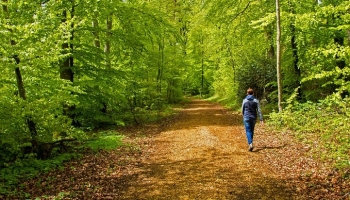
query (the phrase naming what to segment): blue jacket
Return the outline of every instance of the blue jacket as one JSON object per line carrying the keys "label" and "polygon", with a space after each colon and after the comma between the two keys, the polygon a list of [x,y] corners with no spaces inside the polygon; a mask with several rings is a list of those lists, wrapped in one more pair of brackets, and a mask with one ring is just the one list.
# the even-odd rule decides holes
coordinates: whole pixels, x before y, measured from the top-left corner
{"label": "blue jacket", "polygon": [[260,107],[259,102],[253,95],[247,95],[245,99],[243,100],[242,107],[242,114],[244,118],[256,119],[257,117],[258,114],[261,122],[263,119]]}

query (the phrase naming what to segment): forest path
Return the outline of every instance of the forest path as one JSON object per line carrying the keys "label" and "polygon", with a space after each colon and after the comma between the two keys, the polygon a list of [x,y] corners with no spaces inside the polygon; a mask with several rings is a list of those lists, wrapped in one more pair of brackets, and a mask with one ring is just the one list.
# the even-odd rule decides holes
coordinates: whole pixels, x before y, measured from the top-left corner
{"label": "forest path", "polygon": [[[263,161],[264,153],[264,147],[259,145],[259,140],[255,141],[255,150],[249,153],[241,117],[237,114],[232,115],[225,109],[217,104],[199,100],[192,100],[181,112],[177,119],[170,123],[160,133],[148,138],[147,147],[143,149],[141,160],[132,177],[124,182],[119,194],[120,199],[293,199],[291,190],[286,186],[285,181],[267,167],[267,163]],[[257,125],[256,138],[258,138],[261,127]]]}
{"label": "forest path", "polygon": [[[263,128],[257,125],[255,139],[255,150],[249,153],[241,117],[239,114],[233,114],[218,104],[207,102],[203,100],[191,100],[181,110],[179,114],[160,123],[134,127],[127,127],[123,130],[117,130],[126,135],[125,142],[130,144],[111,151],[87,152],[84,158],[73,160],[56,170],[26,182],[20,190],[35,199],[37,197],[44,197],[43,199],[132,199],[145,199],[150,200],[159,199],[174,200],[199,199],[235,199],[243,200],[254,199],[295,199],[289,174],[293,174],[293,170],[287,170],[285,174],[280,172],[285,164],[279,165],[279,158],[269,154],[276,151],[283,151],[283,159],[285,154],[282,144],[266,133]],[[294,148],[295,152],[300,152],[299,148]],[[24,198],[7,198],[11,199],[26,199]]]}

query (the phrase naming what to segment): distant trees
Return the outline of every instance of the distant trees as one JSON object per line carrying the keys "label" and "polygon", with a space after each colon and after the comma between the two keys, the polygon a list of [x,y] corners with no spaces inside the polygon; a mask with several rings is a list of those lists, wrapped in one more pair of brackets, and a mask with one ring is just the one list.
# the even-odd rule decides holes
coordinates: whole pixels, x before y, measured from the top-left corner
{"label": "distant trees", "polygon": [[[349,62],[349,19],[349,1],[336,1],[328,2],[311,0],[300,3],[293,0],[280,2],[281,12],[281,80],[283,94],[280,98],[285,100],[281,104],[285,106],[287,102],[298,101],[296,102],[314,101],[325,98],[330,95],[337,93],[345,97],[349,91],[349,76],[348,72]],[[215,78],[213,84],[215,93],[224,98],[235,100],[238,105],[243,97],[247,87],[253,87],[257,93],[258,98],[263,98],[270,102],[278,102],[278,83],[276,75],[276,60],[279,55],[275,39],[278,33],[276,26],[276,12],[274,2],[264,1],[241,1],[237,2],[227,1],[212,1],[206,2],[206,7],[202,11],[212,23],[211,30],[216,30],[215,37],[210,38],[207,42],[217,54],[218,59],[211,60],[211,65],[218,66],[213,74]],[[232,51],[223,51],[230,48]]]}

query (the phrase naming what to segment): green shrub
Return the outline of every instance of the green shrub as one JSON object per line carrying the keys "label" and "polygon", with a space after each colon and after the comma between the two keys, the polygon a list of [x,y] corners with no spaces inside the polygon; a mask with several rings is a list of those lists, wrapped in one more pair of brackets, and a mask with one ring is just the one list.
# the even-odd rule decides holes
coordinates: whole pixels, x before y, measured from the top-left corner
{"label": "green shrub", "polygon": [[65,154],[61,154],[54,158],[47,160],[39,160],[35,158],[28,158],[19,160],[19,159],[7,166],[8,167],[0,169],[0,195],[8,195],[14,192],[13,188],[19,185],[23,179],[24,180],[29,179],[34,177],[41,173],[49,172],[49,171],[54,169],[60,166],[65,162],[70,160],[81,156],[79,154],[71,153],[67,153]]}
{"label": "green shrub", "polygon": [[334,95],[327,98],[317,103],[307,102],[301,104],[297,103],[290,106],[281,113],[270,113],[270,120],[269,124],[280,130],[285,129],[291,130],[295,135],[298,138],[303,142],[314,147],[312,151],[315,155],[319,155],[323,159],[331,160],[339,168],[350,168],[350,162],[349,152],[350,146],[350,132],[349,134],[350,127],[349,123],[350,111],[349,107],[350,105],[350,98],[342,99],[338,96]]}

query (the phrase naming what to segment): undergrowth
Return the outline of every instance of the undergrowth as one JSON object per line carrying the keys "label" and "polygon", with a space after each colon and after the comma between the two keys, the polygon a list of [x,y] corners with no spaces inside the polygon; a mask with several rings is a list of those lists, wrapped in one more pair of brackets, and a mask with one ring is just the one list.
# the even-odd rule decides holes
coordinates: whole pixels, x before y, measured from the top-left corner
{"label": "undergrowth", "polygon": [[346,170],[350,169],[350,123],[350,98],[342,99],[336,95],[315,103],[311,102],[301,103],[296,103],[290,106],[281,113],[271,113],[269,124],[278,130],[283,130],[287,129],[296,135],[294,136],[311,148],[311,152],[315,157],[319,157],[324,161],[330,161],[336,168]]}
{"label": "undergrowth", "polygon": [[[92,152],[97,152],[101,150],[112,150],[124,145],[130,145],[123,143],[123,136],[113,130],[101,130],[93,131],[93,127],[86,130],[86,138],[80,138],[78,142],[70,145],[69,152],[55,154],[55,156],[46,160],[38,160],[34,154],[29,154],[24,158],[19,158],[12,162],[7,164],[2,168],[0,168],[0,199],[7,196],[11,196],[20,191],[19,191],[25,181],[29,179],[34,178],[58,168],[59,169],[63,168],[64,163],[74,159],[78,159],[83,156],[86,149],[92,150]],[[155,122],[173,115],[177,112],[177,109],[169,105],[170,106],[164,107],[160,110],[140,110],[133,116],[126,116],[129,120],[125,120],[127,124],[133,124],[133,120],[143,124],[146,123]],[[181,103],[177,105],[181,107]]]}
{"label": "undergrowth", "polygon": [[41,173],[45,173],[50,171],[56,168],[59,168],[63,163],[72,159],[77,159],[81,155],[74,153],[64,153],[66,154],[61,154],[51,159],[47,160],[39,160],[33,157],[22,159],[17,160],[7,167],[0,169],[0,197],[9,195],[15,192],[14,188],[21,187],[22,181],[35,177]]}
{"label": "undergrowth", "polygon": [[71,152],[67,152],[62,154],[57,154],[57,156],[47,160],[40,160],[35,158],[35,156],[29,156],[24,159],[18,159],[6,167],[0,169],[0,198],[10,195],[12,195],[16,192],[21,192],[14,189],[16,188],[20,188],[24,181],[41,175],[51,171],[57,168],[59,169],[63,167],[63,163],[64,163],[73,159],[77,159],[81,158],[85,150],[86,149],[90,149],[95,152],[102,150],[113,150],[124,144],[122,141],[123,137],[114,131],[103,131],[95,134],[93,138],[82,142],[77,146],[73,148]]}

